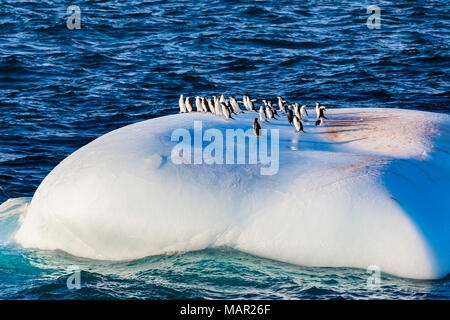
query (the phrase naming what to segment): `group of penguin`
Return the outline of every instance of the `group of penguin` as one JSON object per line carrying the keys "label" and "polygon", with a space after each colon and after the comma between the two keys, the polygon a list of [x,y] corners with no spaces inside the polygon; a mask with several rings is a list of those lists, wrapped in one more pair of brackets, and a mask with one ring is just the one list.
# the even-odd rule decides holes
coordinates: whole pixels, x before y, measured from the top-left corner
{"label": "group of penguin", "polygon": [[[259,106],[259,111],[255,110],[254,104],[258,99],[251,99],[248,95],[244,95],[242,101],[237,101],[232,95],[227,98],[223,94],[219,97],[213,94],[212,98],[200,96],[195,96],[195,108],[197,112],[208,112],[220,116],[224,116],[226,120],[233,119],[232,114],[239,114],[244,112],[238,104],[242,102],[248,112],[259,112],[259,119],[262,123],[274,119],[279,119],[278,112],[286,114],[288,122],[294,125],[296,132],[305,132],[303,128],[303,121],[308,121],[308,113],[305,105],[300,106],[299,103],[288,104],[281,96],[276,96],[278,107],[272,105],[272,100],[268,99],[261,99],[264,105]],[[194,109],[189,97],[184,98],[184,94],[181,94],[179,100],[180,113],[186,113],[193,112]],[[317,118],[315,124],[317,126],[323,126],[325,117],[324,112],[326,108],[318,102],[315,102],[316,106],[316,114]],[[258,121],[258,117],[254,119],[253,127],[256,137],[260,137],[261,133],[261,126]]]}

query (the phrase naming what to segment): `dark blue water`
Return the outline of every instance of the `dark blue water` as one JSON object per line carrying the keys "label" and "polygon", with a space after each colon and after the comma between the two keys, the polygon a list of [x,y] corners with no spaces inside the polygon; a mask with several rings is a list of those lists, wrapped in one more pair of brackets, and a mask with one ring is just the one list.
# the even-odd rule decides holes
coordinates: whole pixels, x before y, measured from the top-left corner
{"label": "dark blue water", "polygon": [[[76,1],[81,10],[81,30],[69,30],[66,25],[68,1],[22,1],[2,0],[0,11],[0,203],[10,198],[31,197],[39,184],[55,165],[75,150],[105,133],[131,123],[178,112],[178,94],[207,95],[220,93],[269,97],[280,95],[288,99],[310,104],[317,99],[329,107],[390,107],[449,112],[450,30],[449,25],[450,5],[448,1],[293,1]],[[0,298],[300,298],[450,298],[450,280],[430,281],[415,281],[386,276],[382,287],[374,291],[365,287],[366,275],[364,270],[303,268],[254,257],[226,249],[209,250],[181,255],[153,257],[133,262],[110,264],[82,260],[57,252],[24,251],[13,244],[0,245]],[[65,287],[68,265],[80,265],[84,287],[76,292]],[[381,9],[381,29],[368,29],[366,7],[376,3]]]}

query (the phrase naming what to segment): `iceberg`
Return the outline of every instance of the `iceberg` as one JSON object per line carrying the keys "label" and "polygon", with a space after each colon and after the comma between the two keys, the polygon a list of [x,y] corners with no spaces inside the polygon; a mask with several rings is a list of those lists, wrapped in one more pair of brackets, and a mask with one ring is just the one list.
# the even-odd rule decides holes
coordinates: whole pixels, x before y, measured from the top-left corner
{"label": "iceberg", "polygon": [[[305,266],[366,268],[374,265],[384,272],[407,278],[430,279],[445,277],[450,271],[450,115],[401,109],[344,108],[327,110],[324,127],[315,127],[314,121],[304,122],[305,133],[298,134],[282,115],[280,119],[260,123],[262,128],[278,131],[278,172],[268,175],[260,174],[265,163],[215,163],[173,162],[173,150],[181,142],[172,140],[173,131],[181,128],[193,133],[195,123],[202,122],[202,130],[214,129],[225,135],[227,129],[251,129],[256,113],[234,114],[235,120],[228,120],[205,113],[189,113],[166,116],[136,123],[108,133],[76,151],[54,168],[35,192],[23,221],[14,238],[22,247],[64,251],[75,256],[104,260],[130,260],[152,255],[182,252],[220,246],[228,246],[254,255]],[[192,153],[200,152],[192,139]],[[202,140],[201,146],[206,147],[214,141]],[[246,146],[236,145],[236,153]],[[227,142],[221,146],[226,155]]]}

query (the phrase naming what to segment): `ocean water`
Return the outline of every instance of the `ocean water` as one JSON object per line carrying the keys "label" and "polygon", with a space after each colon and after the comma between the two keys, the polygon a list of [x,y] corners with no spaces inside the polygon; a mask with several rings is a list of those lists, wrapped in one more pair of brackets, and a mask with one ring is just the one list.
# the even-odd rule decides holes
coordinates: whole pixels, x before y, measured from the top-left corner
{"label": "ocean water", "polygon": [[[0,7],[0,202],[26,197],[21,203],[26,204],[44,177],[62,160],[74,151],[103,134],[128,124],[177,112],[180,92],[192,96],[226,93],[238,96],[247,93],[257,97],[282,97],[311,105],[316,100],[330,107],[391,107],[449,113],[450,28],[449,23],[450,5],[448,1],[376,1],[381,10],[381,29],[369,29],[366,23],[370,1],[125,1],[76,1],[81,10],[81,29],[69,30],[66,25],[68,1],[21,1],[3,0]],[[382,274],[380,287],[368,287],[366,270],[346,268],[307,268],[256,257],[226,248],[210,249],[123,262],[102,262],[76,258],[62,252],[25,250],[9,240],[20,220],[21,210],[4,206],[0,211],[0,298],[5,299],[136,299],[246,298],[263,299],[450,299],[450,278],[433,281],[410,280]],[[80,268],[81,290],[71,290],[65,285],[73,266]]]}

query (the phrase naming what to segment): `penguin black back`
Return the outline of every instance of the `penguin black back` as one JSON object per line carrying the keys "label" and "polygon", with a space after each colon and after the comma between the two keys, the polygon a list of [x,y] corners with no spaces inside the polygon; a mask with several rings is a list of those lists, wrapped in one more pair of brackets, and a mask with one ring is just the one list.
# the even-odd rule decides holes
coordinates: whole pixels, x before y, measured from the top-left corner
{"label": "penguin black back", "polygon": [[261,131],[261,127],[259,123],[258,122],[257,118],[254,119],[253,127],[256,137],[260,137]]}
{"label": "penguin black back", "polygon": [[287,118],[289,123],[292,124],[293,120],[293,112],[292,110],[288,108],[287,111]]}

